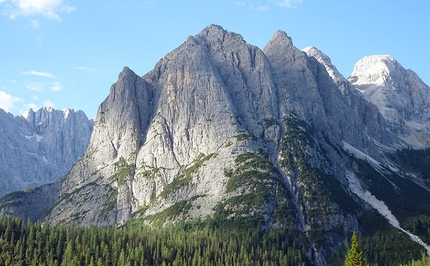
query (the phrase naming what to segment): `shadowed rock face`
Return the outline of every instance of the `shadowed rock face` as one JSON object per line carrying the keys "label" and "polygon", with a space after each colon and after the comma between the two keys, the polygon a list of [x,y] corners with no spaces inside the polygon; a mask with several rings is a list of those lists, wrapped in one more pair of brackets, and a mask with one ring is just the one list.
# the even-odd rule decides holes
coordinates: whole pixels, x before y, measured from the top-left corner
{"label": "shadowed rock face", "polygon": [[[225,30],[219,26],[211,25],[195,36],[190,36],[183,44],[160,60],[152,71],[141,77],[125,66],[109,95],[99,108],[90,142],[85,153],[53,190],[59,188],[55,205],[45,214],[44,221],[51,224],[64,223],[82,225],[118,225],[140,216],[147,223],[170,223],[228,213],[230,217],[257,219],[263,228],[289,226],[303,233],[310,243],[309,254],[317,265],[325,265],[326,261],[341,244],[347,234],[358,227],[357,213],[366,209],[366,205],[350,193],[347,174],[358,171],[359,166],[351,152],[377,165],[387,164],[378,147],[395,147],[399,140],[387,127],[385,119],[376,105],[370,102],[336,70],[327,56],[314,47],[298,50],[285,32],[277,31],[263,50],[246,43],[240,35]],[[324,249],[320,246],[311,234],[317,230],[324,232]]]}
{"label": "shadowed rock face", "polygon": [[0,109],[0,195],[2,196],[10,192],[39,186],[43,184],[50,183],[67,174],[74,163],[83,155],[88,144],[92,130],[93,124],[82,111],[75,111],[71,109],[57,110],[50,108],[41,108],[35,112],[30,109],[27,119],[21,116],[14,117]]}

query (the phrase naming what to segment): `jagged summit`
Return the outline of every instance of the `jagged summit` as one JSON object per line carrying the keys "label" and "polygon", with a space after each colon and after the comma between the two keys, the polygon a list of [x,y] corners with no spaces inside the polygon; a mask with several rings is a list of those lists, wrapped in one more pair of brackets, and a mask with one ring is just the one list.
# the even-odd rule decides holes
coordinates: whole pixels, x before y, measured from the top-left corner
{"label": "jagged summit", "polygon": [[305,48],[301,51],[303,51],[310,57],[312,57],[322,64],[323,64],[329,74],[334,81],[338,84],[345,81],[345,79],[342,75],[333,64],[328,56],[314,46],[310,46]]}
{"label": "jagged summit", "polygon": [[273,35],[270,41],[270,42],[287,44],[289,45],[293,45],[293,42],[291,37],[285,32],[281,30],[277,30]]}
{"label": "jagged summit", "polygon": [[[363,86],[361,74],[352,83],[340,75],[330,58],[314,47],[299,50],[285,32],[277,31],[262,50],[246,42],[239,34],[230,32],[217,25],[210,25],[162,58],[150,72],[140,77],[127,67],[123,69],[106,99],[99,107],[91,139],[84,155],[56,187],[61,187],[58,198],[45,214],[44,222],[52,224],[61,223],[83,225],[120,225],[134,218],[147,224],[162,224],[215,217],[222,222],[240,222],[250,219],[260,229],[283,227],[300,236],[300,245],[311,261],[318,265],[326,265],[329,259],[344,242],[349,233],[358,229],[360,215],[378,207],[366,195],[386,196],[417,185],[413,183],[403,187],[403,180],[392,172],[382,148],[395,149],[403,132],[395,131],[395,125],[380,111],[388,106],[366,100],[367,87]],[[410,91],[421,92],[412,100],[426,104],[425,88],[410,71],[394,68],[404,74]],[[379,79],[370,79],[375,85],[369,89],[377,89]],[[380,194],[381,188],[390,192]],[[405,110],[406,114],[419,114]]]}
{"label": "jagged summit", "polygon": [[93,121],[87,118],[84,112],[71,109],[57,110],[51,107],[43,107],[34,111],[30,109],[26,118],[20,116],[14,117],[0,109],[0,161],[0,196],[10,192],[34,187],[54,181],[66,174],[72,166],[84,153],[89,141],[93,125]]}

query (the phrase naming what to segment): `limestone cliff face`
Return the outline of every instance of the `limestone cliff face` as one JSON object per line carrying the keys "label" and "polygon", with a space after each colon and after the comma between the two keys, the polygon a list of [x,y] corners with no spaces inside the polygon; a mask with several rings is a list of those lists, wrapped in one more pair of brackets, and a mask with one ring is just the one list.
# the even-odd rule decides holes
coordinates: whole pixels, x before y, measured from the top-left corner
{"label": "limestone cliff face", "polygon": [[41,108],[35,112],[30,109],[27,119],[21,116],[16,117],[0,109],[0,197],[10,192],[38,186],[54,181],[67,173],[79,157],[83,155],[88,144],[93,125],[92,121],[88,119],[82,111],[75,111],[71,109],[57,110],[50,108]]}
{"label": "limestone cliff face", "polygon": [[[346,186],[345,169],[352,168],[346,156],[338,153],[343,141],[380,159],[373,141],[389,145],[393,142],[386,132],[385,125],[376,108],[364,101],[360,93],[354,93],[347,80],[333,80],[324,61],[297,49],[285,32],[278,31],[263,50],[246,43],[241,36],[213,24],[197,35],[190,37],[179,47],[160,60],[152,70],[141,78],[128,68],[124,68],[106,100],[100,105],[90,143],[84,156],[78,161],[64,180],[58,201],[45,217],[45,222],[90,225],[121,224],[130,219],[141,217],[148,223],[169,222],[207,217],[225,212],[261,220],[265,227],[291,225],[313,239],[307,232],[318,227],[327,232],[338,230],[344,238],[347,232],[357,227],[357,219],[346,211],[341,202],[332,202],[328,192],[318,199],[310,197],[304,200],[303,195],[311,195],[324,190],[324,182],[311,187],[300,168],[321,169],[323,175],[330,176],[339,187]],[[311,249],[314,257],[324,263],[324,258],[333,252],[340,242],[333,242],[328,250]],[[290,217],[280,215],[281,206],[288,206],[295,215]],[[317,220],[309,214],[324,208],[325,214]],[[180,210],[161,222],[157,215]],[[306,159],[310,165],[299,164]]]}
{"label": "limestone cliff face", "polygon": [[388,127],[391,132],[403,141],[406,145],[418,148],[428,147],[430,138],[429,110],[430,106],[430,88],[411,70],[407,70],[402,67],[399,62],[392,57],[387,55],[381,55],[377,56],[368,56],[358,61],[354,67],[354,71],[348,79],[363,95],[366,100],[376,105],[387,122]]}
{"label": "limestone cliff face", "polygon": [[[234,220],[249,219],[263,228],[276,227],[287,227],[301,235],[310,258],[316,265],[326,265],[329,258],[345,240],[348,233],[358,229],[358,215],[372,207],[352,193],[348,177],[370,169],[384,181],[391,174],[380,148],[395,147],[399,140],[391,131],[377,105],[369,101],[337,71],[325,54],[313,47],[301,51],[294,46],[290,37],[282,31],[276,32],[263,50],[246,43],[240,35],[225,30],[219,26],[211,25],[195,36],[190,36],[183,44],[160,60],[152,70],[141,78],[126,66],[112,86],[109,95],[99,108],[90,142],[85,153],[59,184],[58,200],[45,215],[44,222],[53,224],[64,223],[80,225],[120,225],[131,219],[140,219],[147,224],[160,225],[177,221],[211,217],[221,220]],[[397,184],[387,188],[395,190],[402,185]]]}

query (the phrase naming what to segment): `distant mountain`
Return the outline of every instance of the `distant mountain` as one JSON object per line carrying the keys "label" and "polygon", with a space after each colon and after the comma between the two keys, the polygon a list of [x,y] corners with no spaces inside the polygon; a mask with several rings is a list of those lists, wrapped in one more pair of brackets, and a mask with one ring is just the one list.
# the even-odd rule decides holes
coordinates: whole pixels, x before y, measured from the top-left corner
{"label": "distant mountain", "polygon": [[[277,31],[262,50],[245,42],[241,36],[212,24],[195,36],[191,36],[181,45],[158,62],[152,71],[141,77],[125,66],[109,94],[99,108],[90,142],[84,154],[65,177],[52,186],[52,193],[36,190],[9,196],[0,200],[0,209],[15,204],[28,211],[35,207],[25,208],[16,202],[56,202],[37,212],[46,224],[121,225],[132,220],[155,226],[200,219],[212,219],[216,225],[236,224],[249,230],[277,228],[288,229],[288,238],[297,239],[299,248],[314,265],[326,265],[345,244],[351,232],[360,231],[368,240],[375,236],[392,236],[391,229],[396,230],[393,239],[406,242],[417,250],[430,250],[419,238],[427,235],[411,225],[419,217],[430,218],[430,193],[421,177],[407,171],[391,155],[406,146],[420,143],[420,147],[430,147],[416,133],[428,134],[425,117],[419,117],[417,106],[405,111],[400,104],[404,101],[372,101],[370,89],[378,89],[364,82],[358,68],[348,80],[339,73],[327,56],[313,46],[301,51],[294,46],[291,39],[285,32]],[[426,86],[408,71],[404,71],[411,78],[398,91],[410,90],[409,101],[404,106],[416,105],[427,106]],[[412,120],[415,126],[398,128],[382,108],[390,108],[401,114],[406,124]],[[391,76],[394,72],[384,77],[394,80],[405,78]],[[410,129],[411,134],[412,138],[404,135]],[[47,194],[56,196],[47,200]]]}
{"label": "distant mountain", "polygon": [[30,109],[26,119],[22,116],[15,116],[0,109],[0,195],[2,196],[10,192],[15,191],[33,188],[44,184],[51,183],[68,173],[73,164],[83,155],[89,142],[93,126],[93,121],[89,119],[82,111],[75,111],[71,109],[58,110],[43,107],[35,111]]}
{"label": "distant mountain", "polygon": [[389,131],[404,141],[406,145],[418,148],[430,147],[430,88],[411,70],[404,69],[393,57],[386,55],[380,55],[378,56],[369,56],[365,57],[355,64],[353,73],[348,79],[363,95],[366,100],[376,105],[385,119],[388,127]]}

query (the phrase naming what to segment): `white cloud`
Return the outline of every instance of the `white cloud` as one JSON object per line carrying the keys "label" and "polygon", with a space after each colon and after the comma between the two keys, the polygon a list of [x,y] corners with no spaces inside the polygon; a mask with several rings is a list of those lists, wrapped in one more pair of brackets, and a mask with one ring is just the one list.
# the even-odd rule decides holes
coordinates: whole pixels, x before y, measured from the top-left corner
{"label": "white cloud", "polygon": [[31,82],[26,85],[27,90],[28,89],[34,91],[44,91],[44,84],[42,83],[35,82]]}
{"label": "white cloud", "polygon": [[22,116],[26,118],[28,117],[29,108],[30,109],[37,110],[39,108],[36,104],[32,103],[28,103],[30,104],[25,104],[24,107],[25,109],[24,110],[20,110],[21,117]]}
{"label": "white cloud", "polygon": [[264,11],[269,9],[270,7],[267,5],[263,6],[258,6],[257,9],[259,11]]}
{"label": "white cloud", "polygon": [[13,5],[5,7],[8,9],[6,11],[11,19],[14,19],[19,16],[35,16],[40,15],[50,19],[60,20],[58,13],[63,12],[69,13],[75,10],[75,8],[66,4],[61,0],[0,0],[0,3],[9,1]]}
{"label": "white cloud", "polygon": [[52,82],[48,85],[50,85],[50,89],[48,90],[56,92],[58,91],[61,91],[63,88],[62,84],[59,82]]}
{"label": "white cloud", "polygon": [[33,103],[28,103],[30,104],[26,104],[25,107],[28,109],[32,108],[30,109],[37,110],[38,108],[38,106],[37,105]]}
{"label": "white cloud", "polygon": [[7,112],[11,112],[12,110],[16,108],[15,103],[17,103],[23,100],[22,98],[15,97],[3,91],[0,91],[0,108],[4,109]]}
{"label": "white cloud", "polygon": [[37,91],[41,92],[46,91],[51,91],[56,92],[60,91],[65,87],[59,82],[31,82],[26,85],[26,88],[33,91]]}
{"label": "white cloud", "polygon": [[298,5],[296,4],[301,4],[302,2],[302,0],[282,0],[280,1],[275,1],[275,4],[282,7],[293,8],[294,8]]}
{"label": "white cloud", "polygon": [[55,105],[52,101],[49,100],[49,99],[47,100],[43,103],[44,108],[45,107],[53,107],[54,109]]}
{"label": "white cloud", "polygon": [[44,77],[57,79],[58,78],[53,75],[47,72],[41,72],[33,70],[29,70],[31,71],[23,72],[21,73],[27,75],[32,75],[37,76]]}

